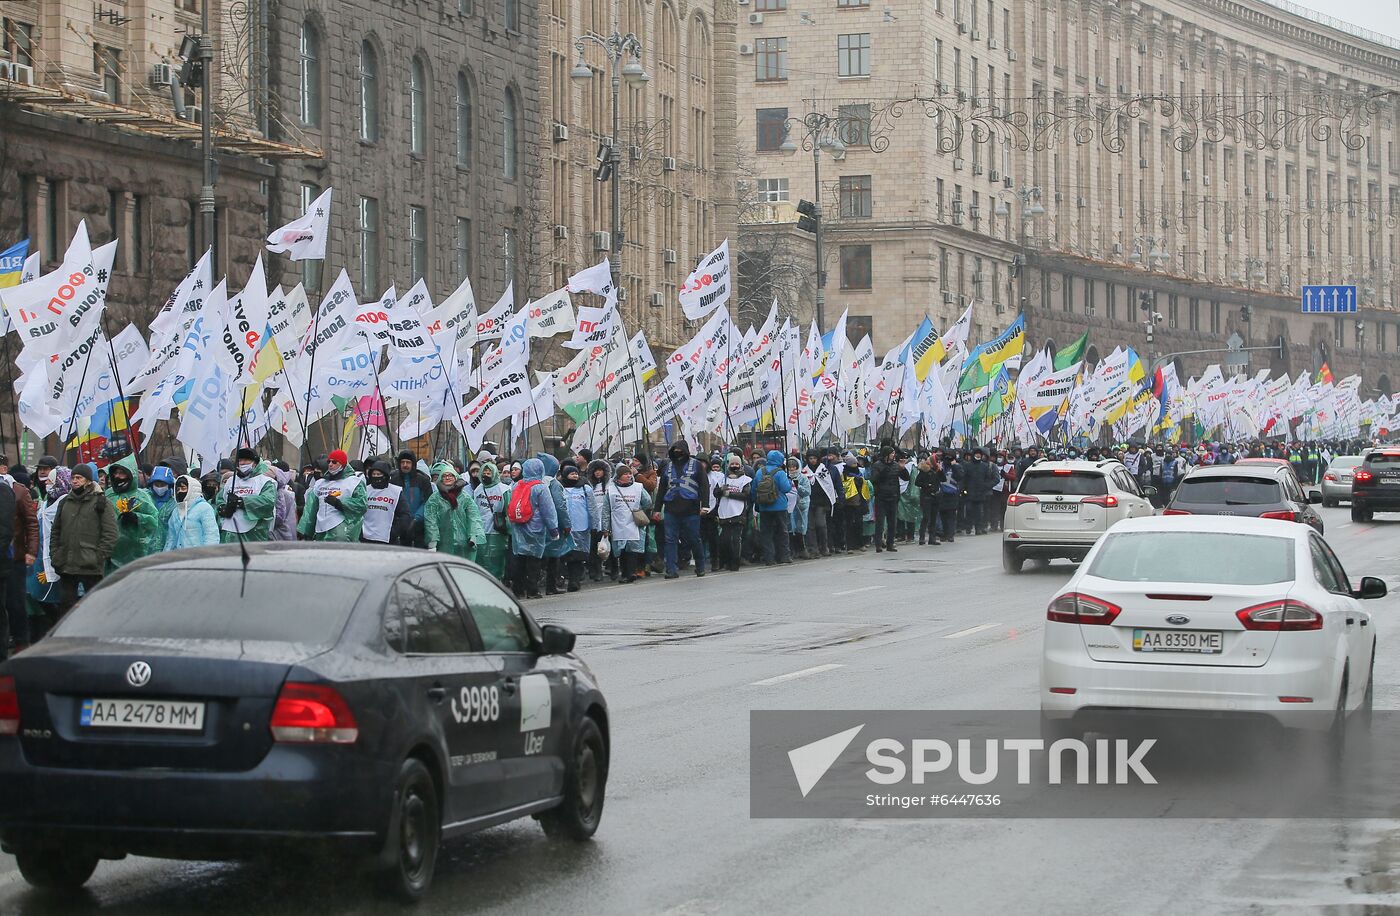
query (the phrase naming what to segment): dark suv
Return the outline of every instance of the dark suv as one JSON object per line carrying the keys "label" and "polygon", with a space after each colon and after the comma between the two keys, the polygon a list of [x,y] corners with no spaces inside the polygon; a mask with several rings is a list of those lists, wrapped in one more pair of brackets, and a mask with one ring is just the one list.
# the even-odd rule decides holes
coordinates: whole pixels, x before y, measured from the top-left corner
{"label": "dark suv", "polygon": [[1293,470],[1285,464],[1279,465],[1260,464],[1242,465],[1203,466],[1192,470],[1182,479],[1165,511],[1166,515],[1197,514],[1254,517],[1288,520],[1308,524],[1320,534],[1324,531],[1323,520],[1312,504],[1321,502],[1321,493],[1305,494]]}
{"label": "dark suv", "polygon": [[1400,511],[1400,448],[1373,449],[1364,455],[1362,462],[1354,471],[1352,481],[1351,514],[1353,521],[1371,521],[1375,511]]}

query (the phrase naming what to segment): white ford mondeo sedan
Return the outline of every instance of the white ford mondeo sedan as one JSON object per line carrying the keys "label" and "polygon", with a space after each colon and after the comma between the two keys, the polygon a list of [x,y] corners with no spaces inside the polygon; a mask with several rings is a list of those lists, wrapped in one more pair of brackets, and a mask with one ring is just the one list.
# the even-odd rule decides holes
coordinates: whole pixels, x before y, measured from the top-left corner
{"label": "white ford mondeo sedan", "polygon": [[[1327,542],[1307,525],[1265,519],[1195,515],[1136,518],[1117,523],[1097,544],[1048,606],[1041,672],[1041,718],[1046,739],[1080,735],[1102,717],[1115,720],[1172,712],[1271,719],[1282,725],[1317,730],[1338,729],[1350,714],[1370,711],[1376,633],[1361,599],[1384,597],[1387,585],[1380,579],[1365,576],[1354,586]],[[1312,716],[1291,714],[1304,709],[1321,712]]]}

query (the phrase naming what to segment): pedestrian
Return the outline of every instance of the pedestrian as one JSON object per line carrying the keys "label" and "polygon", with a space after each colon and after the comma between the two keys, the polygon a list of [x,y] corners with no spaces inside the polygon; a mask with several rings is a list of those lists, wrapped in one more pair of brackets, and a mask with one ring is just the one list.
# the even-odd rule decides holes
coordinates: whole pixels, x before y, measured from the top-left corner
{"label": "pedestrian", "polygon": [[21,464],[10,469],[11,489],[14,500],[13,513],[8,516],[12,519],[13,532],[10,542],[10,558],[5,562],[4,591],[4,612],[9,636],[0,644],[0,648],[8,647],[11,652],[20,651],[30,643],[29,615],[26,598],[28,575],[39,553],[40,540],[36,501],[29,487],[29,475]]}
{"label": "pedestrian", "polygon": [[[43,477],[43,503],[36,512],[39,532],[39,552],[29,574],[26,585],[28,595],[35,603],[34,611],[27,623],[27,644],[31,644],[41,638],[59,620],[62,597],[58,574],[53,565],[51,550],[51,537],[59,503],[71,491],[71,472],[67,467],[49,466]],[[40,469],[47,467],[41,460]],[[21,651],[17,643],[15,651]]]}
{"label": "pedestrian", "polygon": [[787,496],[789,511],[790,551],[793,557],[801,559],[811,559],[816,555],[809,552],[807,536],[809,526],[811,495],[811,484],[801,472],[801,463],[797,457],[789,456],[786,462],[786,471],[793,486]]}
{"label": "pedestrian", "polygon": [[876,552],[895,551],[897,516],[900,494],[899,483],[909,477],[907,470],[896,461],[894,447],[886,446],[880,450],[879,458],[870,468],[870,483],[873,490],[875,509],[875,527],[874,536]]}
{"label": "pedestrian", "polygon": [[233,469],[220,485],[217,497],[216,513],[220,518],[221,539],[223,543],[248,542],[263,542],[269,540],[277,506],[277,485],[275,480],[266,473],[266,467],[252,448],[241,448],[236,452]]}
{"label": "pedestrian", "polygon": [[401,498],[410,517],[410,546],[425,547],[424,514],[425,506],[433,491],[433,484],[429,476],[416,467],[417,457],[412,451],[404,450],[397,455],[397,471],[393,478],[393,483],[401,488]]}
{"label": "pedestrian", "polygon": [[560,523],[554,501],[544,480],[544,464],[539,458],[530,458],[521,465],[521,478],[512,489],[507,509],[512,551],[516,566],[513,586],[517,597],[542,598],[540,589],[543,572],[543,560],[548,542],[559,537]]}
{"label": "pedestrian", "polygon": [[164,549],[169,520],[175,508],[174,492],[175,478],[174,471],[165,465],[152,468],[148,489],[157,514],[156,524],[151,533],[151,537],[147,547],[147,554],[159,553]]}
{"label": "pedestrian", "polygon": [[843,460],[842,478],[843,488],[841,513],[842,517],[841,529],[845,551],[848,555],[858,551],[865,552],[862,530],[866,513],[873,495],[871,484],[862,473],[858,458],[853,454],[847,453]]}
{"label": "pedestrian", "polygon": [[158,519],[157,511],[149,493],[137,486],[135,476],[128,466],[114,463],[109,470],[110,488],[105,495],[114,508],[118,531],[118,540],[107,561],[107,573],[113,572],[122,566],[148,555]]}
{"label": "pedestrian", "polygon": [[182,476],[175,481],[172,511],[168,518],[163,550],[168,551],[180,549],[217,545],[222,541],[214,507],[203,497],[200,482],[192,476]]}
{"label": "pedestrian", "polygon": [[987,533],[989,500],[997,479],[997,471],[987,459],[985,450],[979,447],[973,450],[972,460],[966,468],[963,483],[969,505],[968,515],[969,523],[975,534],[980,535]]}
{"label": "pedestrian", "polygon": [[708,475],[701,462],[690,455],[689,446],[684,440],[677,440],[668,451],[668,458],[658,471],[655,504],[664,510],[664,515],[655,512],[652,517],[653,522],[662,522],[664,530],[665,578],[672,579],[679,577],[678,546],[683,539],[694,560],[696,577],[704,577],[706,570],[706,556],[700,533],[702,508],[708,510],[710,499]]}
{"label": "pedestrian", "polygon": [[753,488],[754,500],[759,522],[759,541],[765,566],[792,563],[789,539],[787,494],[793,489],[793,485],[784,468],[784,457],[780,451],[771,450],[767,453],[765,465],[755,473]]}
{"label": "pedestrian", "polygon": [[558,475],[561,469],[560,462],[552,455],[542,452],[535,455],[544,467],[543,483],[548,489],[550,497],[554,503],[556,516],[559,522],[558,530],[546,546],[543,562],[546,595],[557,595],[564,586],[562,569],[565,556],[572,551],[573,542],[569,515],[561,480]]}
{"label": "pedestrian", "polygon": [[612,468],[604,459],[593,459],[587,464],[585,485],[589,492],[591,516],[594,528],[591,539],[588,563],[588,578],[594,582],[602,582],[605,565],[612,580],[617,580],[618,559],[615,551],[610,551],[606,559],[599,555],[599,544],[606,530],[607,490],[611,485]]}
{"label": "pedestrian", "polygon": [[296,541],[296,526],[298,519],[297,496],[295,492],[293,477],[289,468],[274,463],[266,471],[273,478],[277,488],[273,522],[269,532],[269,539],[273,541]]}
{"label": "pedestrian", "polygon": [[907,476],[899,481],[900,496],[897,513],[900,532],[900,539],[908,543],[913,543],[921,518],[921,503],[919,491],[913,482],[919,470],[917,462],[912,455],[906,454],[902,456],[897,453],[896,457],[901,461]]}
{"label": "pedestrian", "polygon": [[993,488],[989,509],[989,523],[991,530],[999,532],[1003,530],[1007,499],[1008,495],[1015,489],[1016,472],[1014,464],[1004,449],[997,453],[996,459],[993,465],[997,478]]}
{"label": "pedestrian", "polygon": [[832,550],[831,526],[833,517],[839,503],[839,482],[833,476],[832,469],[814,448],[807,452],[802,474],[809,484],[809,503],[807,547],[810,553],[828,557]]}
{"label": "pedestrian", "polygon": [[500,470],[493,461],[483,459],[480,470],[480,483],[473,492],[481,525],[485,536],[477,551],[477,562],[498,579],[504,580],[506,572],[506,560],[509,550],[505,513],[510,490],[500,482]]}
{"label": "pedestrian", "polygon": [[[50,552],[53,568],[60,582],[59,619],[78,602],[80,591],[84,593],[97,585],[102,579],[118,543],[117,513],[112,503],[97,487],[98,470],[90,462],[74,466],[71,475],[71,489],[58,506],[50,536]],[[132,477],[128,469],[126,476],[130,482]]]}
{"label": "pedestrian", "polygon": [[938,528],[940,541],[944,543],[953,543],[958,530],[960,507],[964,488],[960,477],[963,466],[955,460],[955,456],[950,455],[943,467],[943,479],[938,490],[939,524]]}
{"label": "pedestrian", "polygon": [[431,474],[434,484],[434,491],[425,507],[424,520],[427,549],[442,552],[470,560],[475,560],[478,545],[484,540],[484,531],[474,496],[466,487],[455,466],[445,461],[440,461],[432,467]]}
{"label": "pedestrian", "polygon": [[928,543],[935,546],[939,544],[938,531],[938,516],[940,509],[940,486],[946,478],[935,456],[929,455],[920,461],[914,483],[914,488],[918,494],[921,515],[917,542],[921,545]]}
{"label": "pedestrian", "polygon": [[566,588],[569,593],[579,591],[592,540],[593,521],[589,491],[583,484],[581,469],[576,464],[570,463],[562,466],[560,479],[569,522],[571,549],[563,558],[566,574]]}
{"label": "pedestrian", "polygon": [[[664,572],[663,550],[664,546],[664,530],[658,530],[659,526],[653,523],[646,526],[643,533],[645,560],[640,571],[641,577],[649,576],[652,572],[659,574]],[[658,472],[648,456],[643,451],[633,455],[634,481],[645,489],[653,507],[653,514],[660,512],[661,508],[657,501]]]}
{"label": "pedestrian", "polygon": [[610,538],[612,554],[618,557],[620,584],[630,584],[640,577],[640,568],[644,560],[644,542],[651,500],[644,487],[635,481],[633,470],[629,463],[618,464],[613,482],[607,487],[605,505],[607,526],[604,533]]}
{"label": "pedestrian", "polygon": [[716,519],[719,530],[719,542],[714,569],[726,568],[731,571],[739,571],[742,552],[742,536],[749,511],[752,479],[745,471],[741,457],[736,454],[726,458],[725,478],[711,491],[717,501]]}
{"label": "pedestrian", "polygon": [[361,528],[361,542],[404,546],[411,546],[412,525],[406,502],[402,498],[402,487],[391,483],[392,469],[386,461],[370,461],[366,469],[366,509]]}
{"label": "pedestrian", "polygon": [[309,540],[354,543],[359,541],[367,504],[365,483],[349,466],[347,453],[337,448],[328,455],[326,473],[309,489],[298,530],[302,537]]}
{"label": "pedestrian", "polygon": [[714,453],[705,461],[706,469],[707,488],[710,495],[710,504],[702,509],[701,528],[701,539],[704,546],[707,566],[712,571],[718,568],[719,544],[720,534],[717,511],[718,503],[715,494],[715,488],[722,485],[725,479],[724,464],[722,457],[718,453]]}

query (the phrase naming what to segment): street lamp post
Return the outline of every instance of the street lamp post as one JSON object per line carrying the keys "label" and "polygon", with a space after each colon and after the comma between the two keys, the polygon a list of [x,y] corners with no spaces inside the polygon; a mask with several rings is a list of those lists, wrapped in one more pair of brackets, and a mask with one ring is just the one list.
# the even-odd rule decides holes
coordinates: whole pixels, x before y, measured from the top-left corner
{"label": "street lamp post", "polygon": [[823,223],[820,171],[820,153],[824,148],[837,161],[844,159],[847,147],[840,135],[840,119],[822,112],[810,112],[801,119],[791,118],[784,123],[785,137],[779,149],[786,153],[795,153],[800,147],[793,139],[791,129],[800,125],[802,133],[801,149],[812,151],[814,176],[814,202],[801,201],[799,205],[799,228],[814,233],[816,266],[815,319],[819,329],[825,327],[824,317],[826,272],[824,268]]}
{"label": "street lamp post", "polygon": [[998,194],[998,201],[994,211],[996,216],[1009,218],[1010,210],[1007,204],[1008,196],[1019,200],[1021,220],[1018,232],[1018,242],[1021,252],[1013,257],[1011,267],[1018,281],[1018,312],[1024,312],[1026,303],[1024,274],[1028,259],[1027,230],[1032,220],[1045,214],[1046,210],[1042,203],[1043,191],[1040,187],[1023,186],[1015,190],[1003,189]]}
{"label": "street lamp post", "polygon": [[610,236],[612,284],[615,292],[620,289],[622,239],[620,181],[620,104],[621,82],[624,77],[631,86],[640,86],[651,80],[641,63],[644,46],[634,33],[621,34],[618,28],[618,10],[613,6],[613,31],[608,37],[586,34],[574,41],[578,57],[570,76],[578,82],[587,82],[593,78],[594,72],[584,58],[585,44],[590,42],[602,48],[608,60],[611,89],[611,135],[608,147],[599,157],[600,165],[594,174],[597,181],[610,181],[611,211],[611,229]]}
{"label": "street lamp post", "polygon": [[1133,250],[1129,257],[1129,261],[1135,265],[1142,265],[1150,272],[1155,267],[1162,267],[1169,261],[1171,257],[1166,250],[1167,245],[1165,237],[1143,235],[1135,238],[1133,242]]}

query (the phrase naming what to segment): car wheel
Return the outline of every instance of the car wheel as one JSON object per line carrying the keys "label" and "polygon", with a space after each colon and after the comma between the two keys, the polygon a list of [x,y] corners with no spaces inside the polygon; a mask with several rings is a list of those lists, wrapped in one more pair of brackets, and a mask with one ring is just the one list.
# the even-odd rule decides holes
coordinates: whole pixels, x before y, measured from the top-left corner
{"label": "car wheel", "polygon": [[1362,522],[1366,521],[1364,509],[1359,506],[1355,503],[1353,503],[1351,509],[1351,520],[1354,522]]}
{"label": "car wheel", "polygon": [[591,717],[584,716],[575,736],[573,750],[566,768],[564,799],[560,805],[539,815],[538,819],[544,832],[552,838],[564,838],[582,841],[591,838],[598,828],[603,810],[608,770],[607,748],[598,725]]}
{"label": "car wheel", "polygon": [[1370,668],[1368,672],[1366,689],[1359,707],[1355,714],[1357,726],[1362,733],[1369,733],[1372,725],[1374,702],[1374,668],[1376,645],[1373,641],[1373,650]]}
{"label": "car wheel", "polygon": [[431,885],[441,841],[441,812],[435,784],[426,766],[417,758],[409,758],[402,764],[396,781],[395,798],[388,831],[385,867],[381,878],[386,891],[403,900],[412,902],[422,899]]}
{"label": "car wheel", "polygon": [[1003,549],[1003,567],[1006,572],[1012,574],[1018,574],[1022,572],[1025,559],[1014,550]]}
{"label": "car wheel", "polygon": [[40,888],[64,890],[75,890],[85,884],[95,871],[99,858],[96,854],[45,847],[21,847],[15,851],[16,862],[23,877],[29,884]]}

